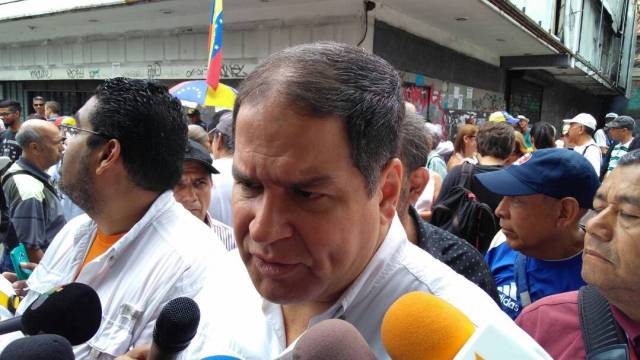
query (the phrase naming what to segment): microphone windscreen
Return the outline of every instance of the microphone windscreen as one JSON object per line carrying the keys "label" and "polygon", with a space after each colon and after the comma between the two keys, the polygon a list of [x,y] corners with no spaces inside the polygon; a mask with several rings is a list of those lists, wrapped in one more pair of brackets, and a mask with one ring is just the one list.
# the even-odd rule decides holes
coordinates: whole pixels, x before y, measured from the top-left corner
{"label": "microphone windscreen", "polygon": [[393,359],[414,360],[427,358],[436,360],[453,359],[465,343],[475,331],[475,326],[461,311],[445,301],[431,294],[424,292],[412,292],[404,295],[397,300],[390,306],[383,319],[381,330],[381,338],[387,352]]}
{"label": "microphone windscreen", "polygon": [[366,341],[353,325],[345,321],[337,319],[328,319],[320,322],[308,329],[297,342],[293,350],[293,360],[300,360],[349,359],[354,360],[376,360],[375,356]]}
{"label": "microphone windscreen", "polygon": [[23,332],[29,335],[36,335],[41,333],[61,335],[73,345],[81,344],[93,337],[101,324],[102,312],[101,302],[97,294],[90,286],[80,283],[71,283],[55,289],[46,294],[42,295],[27,308],[22,316]]}
{"label": "microphone windscreen", "polygon": [[42,334],[21,338],[14,341],[7,345],[0,355],[0,360],[14,360],[18,359],[23,360],[71,360],[75,359],[72,347],[68,340],[61,336],[53,334]]}
{"label": "microphone windscreen", "polygon": [[165,305],[156,321],[153,336],[153,341],[159,350],[168,353],[176,353],[185,349],[196,334],[200,319],[200,312],[197,303],[192,299],[185,297],[179,297],[170,301]]}

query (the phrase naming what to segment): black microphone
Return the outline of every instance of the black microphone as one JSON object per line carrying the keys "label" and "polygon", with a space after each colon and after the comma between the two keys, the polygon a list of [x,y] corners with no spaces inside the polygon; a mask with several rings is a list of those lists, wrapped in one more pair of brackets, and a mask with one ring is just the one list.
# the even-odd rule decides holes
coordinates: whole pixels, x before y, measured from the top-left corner
{"label": "black microphone", "polygon": [[0,360],[14,360],[18,359],[23,360],[73,360],[75,359],[72,347],[68,340],[61,336],[53,334],[42,334],[18,339],[7,345],[0,355]]}
{"label": "black microphone", "polygon": [[184,297],[179,297],[170,301],[163,307],[154,327],[153,340],[149,360],[174,360],[180,352],[187,348],[197,331],[200,319],[200,311],[196,302],[190,298]]}
{"label": "black microphone", "polygon": [[40,295],[33,303],[29,305],[22,315],[0,322],[0,335],[16,331],[21,331],[27,335],[50,334],[56,334],[64,337],[73,345],[82,344],[94,336],[100,326],[102,315],[102,308],[98,295],[90,286],[80,283],[70,283]]}

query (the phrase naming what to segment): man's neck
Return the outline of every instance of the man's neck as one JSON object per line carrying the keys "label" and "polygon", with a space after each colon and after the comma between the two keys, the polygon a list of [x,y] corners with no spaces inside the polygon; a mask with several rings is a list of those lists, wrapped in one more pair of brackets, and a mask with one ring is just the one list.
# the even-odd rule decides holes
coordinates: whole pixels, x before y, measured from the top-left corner
{"label": "man's neck", "polygon": [[486,156],[480,156],[479,160],[479,164],[482,165],[490,165],[488,166],[495,165],[504,165],[505,160],[492,156],[488,155]]}
{"label": "man's neck", "polygon": [[619,141],[620,144],[623,145],[629,143],[633,138],[631,134],[624,134],[626,135],[622,135],[620,140]]}
{"label": "man's neck", "polygon": [[545,242],[546,246],[538,252],[527,252],[525,255],[541,260],[560,260],[569,258],[576,255],[584,249],[584,231],[576,225],[570,230],[564,231],[549,241]]}
{"label": "man's neck", "polygon": [[640,323],[640,307],[637,306],[640,302],[640,294],[637,293],[637,291],[615,290],[601,290],[609,302],[611,304],[615,306],[623,313],[629,318],[636,323]]}
{"label": "man's neck", "polygon": [[296,340],[307,328],[312,318],[320,314],[330,308],[334,303],[302,303],[300,304],[292,304],[282,305],[283,321],[284,321],[286,337],[286,346],[288,346]]}
{"label": "man's neck", "polygon": [[[138,189],[134,191],[124,191],[119,194],[112,194],[105,196],[106,201],[98,201],[99,207],[98,213],[94,215],[89,214],[96,223],[100,231],[107,235],[119,234],[126,232],[130,229],[143,217],[160,194],[155,192],[147,191]],[[135,198],[135,202],[130,200]],[[126,196],[121,195],[126,193]]]}
{"label": "man's neck", "polygon": [[48,167],[44,167],[45,165],[41,163],[40,158],[36,156],[31,156],[31,154],[27,152],[23,152],[21,156],[22,159],[34,167],[44,172],[48,169]]}
{"label": "man's neck", "polygon": [[592,138],[589,136],[582,136],[575,142],[576,146],[583,146],[591,142]]}
{"label": "man's neck", "polygon": [[17,120],[15,120],[13,124],[10,127],[10,128],[13,133],[17,133],[20,127],[20,123],[19,119]]}
{"label": "man's neck", "polygon": [[417,244],[418,240],[418,237],[416,225],[408,210],[403,211],[404,215],[400,217],[401,222],[404,228],[407,235],[409,241],[414,244]]}

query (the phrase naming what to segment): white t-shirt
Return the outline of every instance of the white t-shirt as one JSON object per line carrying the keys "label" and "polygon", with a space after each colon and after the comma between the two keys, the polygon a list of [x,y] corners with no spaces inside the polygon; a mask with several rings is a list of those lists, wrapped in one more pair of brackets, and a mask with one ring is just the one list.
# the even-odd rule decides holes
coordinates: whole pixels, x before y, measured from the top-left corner
{"label": "white t-shirt", "polygon": [[591,163],[595,170],[597,175],[600,176],[600,171],[602,159],[602,155],[601,151],[599,147],[593,139],[583,145],[578,146],[574,147],[574,150],[582,155]]}

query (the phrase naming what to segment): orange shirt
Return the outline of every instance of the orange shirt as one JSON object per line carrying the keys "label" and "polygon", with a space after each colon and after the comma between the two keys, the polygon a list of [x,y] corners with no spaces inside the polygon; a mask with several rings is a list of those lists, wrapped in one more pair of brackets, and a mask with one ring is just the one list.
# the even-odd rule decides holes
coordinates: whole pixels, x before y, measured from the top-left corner
{"label": "orange shirt", "polygon": [[125,233],[116,234],[112,235],[106,235],[97,230],[96,236],[89,250],[81,267],[81,270],[88,263],[102,254],[120,239]]}

